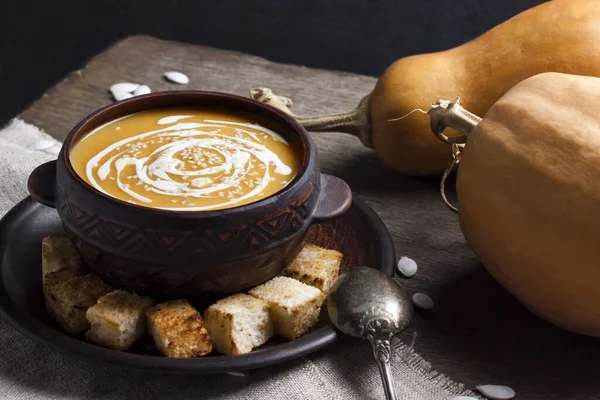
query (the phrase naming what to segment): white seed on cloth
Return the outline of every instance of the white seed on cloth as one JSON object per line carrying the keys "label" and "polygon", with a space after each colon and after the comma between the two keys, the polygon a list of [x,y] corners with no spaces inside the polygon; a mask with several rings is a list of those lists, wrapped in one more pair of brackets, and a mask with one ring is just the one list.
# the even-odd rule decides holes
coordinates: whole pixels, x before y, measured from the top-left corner
{"label": "white seed on cloth", "polygon": [[474,397],[466,396],[458,396],[451,399],[454,400],[480,400]]}
{"label": "white seed on cloth", "polygon": [[119,83],[113,84],[110,89],[111,93],[118,92],[124,92],[131,93],[135,91],[140,85],[136,83],[126,82],[121,82]]}
{"label": "white seed on cloth", "polygon": [[29,147],[30,149],[37,150],[43,150],[52,146],[55,144],[55,141],[48,140],[44,139],[42,139],[32,143]]}
{"label": "white seed on cloth", "polygon": [[415,293],[412,297],[412,302],[414,306],[420,309],[426,310],[430,310],[434,308],[434,303],[431,297],[423,293]]}
{"label": "white seed on cloth", "polygon": [[136,89],[134,90],[133,95],[136,96],[147,94],[151,93],[151,88],[147,85],[141,85]]}
{"label": "white seed on cloth", "polygon": [[417,272],[418,268],[417,263],[412,259],[403,255],[397,263],[397,270],[399,274],[405,278],[410,278],[414,277]]}
{"label": "white seed on cloth", "polygon": [[165,72],[164,75],[165,79],[174,83],[182,84],[186,84],[189,83],[189,78],[184,74],[180,72],[174,71],[168,71],[170,72]]}
{"label": "white seed on cloth", "polygon": [[51,140],[41,139],[33,143],[28,146],[29,149],[41,151],[45,152],[49,154],[58,155],[62,147],[61,143],[60,143],[55,140]]}
{"label": "white seed on cloth", "polygon": [[481,385],[476,387],[479,392],[489,399],[494,400],[508,400],[513,399],[516,395],[515,391],[511,388],[507,386],[497,385]]}
{"label": "white seed on cloth", "polygon": [[56,144],[52,146],[44,149],[42,150],[47,153],[52,154],[58,155],[60,152],[62,145],[60,144]]}
{"label": "white seed on cloth", "polygon": [[141,86],[140,84],[128,82],[119,82],[121,83],[116,83],[111,86],[110,91],[113,97],[116,101],[120,101],[129,98],[133,97],[133,92],[137,91]]}
{"label": "white seed on cloth", "polygon": [[133,97],[133,94],[128,92],[124,92],[114,91],[112,92],[113,98],[117,101],[119,101]]}
{"label": "white seed on cloth", "polygon": [[248,377],[250,376],[250,372],[246,371],[233,371],[231,372],[227,372],[227,374],[232,376],[239,377]]}

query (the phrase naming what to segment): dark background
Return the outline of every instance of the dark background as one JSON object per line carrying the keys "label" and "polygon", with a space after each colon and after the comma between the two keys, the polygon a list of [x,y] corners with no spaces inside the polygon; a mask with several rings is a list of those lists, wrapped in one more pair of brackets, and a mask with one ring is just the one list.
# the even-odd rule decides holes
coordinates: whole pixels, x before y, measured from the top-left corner
{"label": "dark background", "polygon": [[[405,55],[436,51],[455,46],[473,38],[522,10],[543,2],[543,0],[221,0],[208,1],[195,0],[64,0],[2,0],[0,10],[0,125],[14,116],[70,71],[84,65],[88,59],[115,41],[131,34],[142,33],[162,38],[196,43],[241,51],[265,57],[275,61],[348,71],[377,76],[394,60]],[[149,62],[159,54],[147,54]]]}

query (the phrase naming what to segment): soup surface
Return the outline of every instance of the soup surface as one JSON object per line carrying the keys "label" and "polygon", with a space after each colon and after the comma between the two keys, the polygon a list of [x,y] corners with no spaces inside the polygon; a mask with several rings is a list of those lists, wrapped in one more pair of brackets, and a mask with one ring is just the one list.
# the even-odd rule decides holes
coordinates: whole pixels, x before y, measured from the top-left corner
{"label": "soup surface", "polygon": [[146,207],[184,211],[198,211],[230,208],[258,201],[279,191],[289,183],[297,173],[301,162],[301,157],[283,136],[247,118],[225,111],[181,108],[166,108],[140,112],[111,122],[95,129],[73,145],[70,151],[70,160],[76,172],[96,189],[116,198]]}

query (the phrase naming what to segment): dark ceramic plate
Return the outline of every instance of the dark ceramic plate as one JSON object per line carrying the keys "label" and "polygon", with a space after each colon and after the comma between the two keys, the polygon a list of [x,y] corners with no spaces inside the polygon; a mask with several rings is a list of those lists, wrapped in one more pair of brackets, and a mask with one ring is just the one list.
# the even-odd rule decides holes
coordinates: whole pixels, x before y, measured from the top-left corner
{"label": "dark ceramic plate", "polygon": [[[0,222],[0,315],[23,334],[55,350],[78,357],[96,360],[138,370],[166,373],[189,373],[206,374],[239,371],[258,368],[293,360],[331,344],[338,334],[327,318],[326,313],[321,314],[321,322],[306,335],[294,341],[282,341],[274,340],[246,355],[224,356],[213,353],[201,358],[180,360],[163,357],[154,352],[149,345],[142,343],[130,352],[120,352],[102,348],[65,334],[54,324],[45,311],[41,283],[41,241],[44,236],[63,234],[61,223],[56,211],[27,198],[15,206]],[[357,265],[366,265],[380,270],[389,275],[393,273],[395,256],[393,244],[388,231],[375,212],[360,200],[355,198],[351,210],[336,220],[312,226],[307,237],[307,242],[342,251],[344,255],[342,271]]]}

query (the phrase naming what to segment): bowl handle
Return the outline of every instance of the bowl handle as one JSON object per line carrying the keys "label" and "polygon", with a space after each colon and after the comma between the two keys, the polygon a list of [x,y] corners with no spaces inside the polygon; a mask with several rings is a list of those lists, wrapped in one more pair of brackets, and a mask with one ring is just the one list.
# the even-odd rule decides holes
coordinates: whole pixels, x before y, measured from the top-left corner
{"label": "bowl handle", "polygon": [[350,188],[346,182],[339,178],[325,174],[321,174],[320,179],[320,184],[321,188],[316,207],[313,213],[312,217],[315,222],[321,222],[336,218],[348,210],[352,202],[352,193]]}
{"label": "bowl handle", "polygon": [[32,198],[42,204],[51,207],[55,207],[55,196],[56,174],[56,160],[53,160],[36,167],[30,175],[28,181],[28,190]]}

